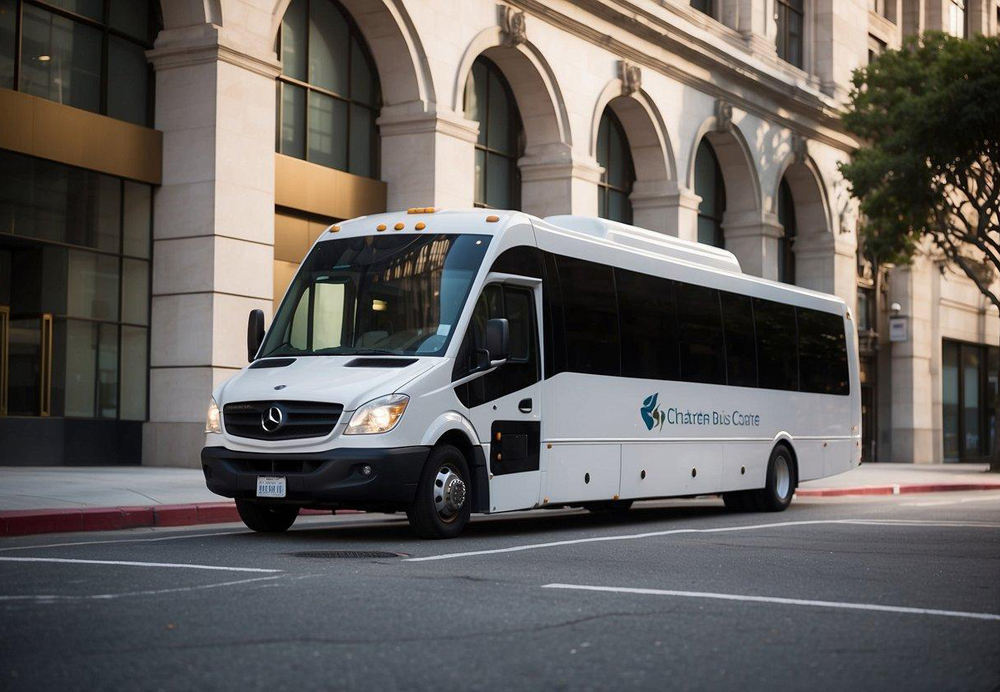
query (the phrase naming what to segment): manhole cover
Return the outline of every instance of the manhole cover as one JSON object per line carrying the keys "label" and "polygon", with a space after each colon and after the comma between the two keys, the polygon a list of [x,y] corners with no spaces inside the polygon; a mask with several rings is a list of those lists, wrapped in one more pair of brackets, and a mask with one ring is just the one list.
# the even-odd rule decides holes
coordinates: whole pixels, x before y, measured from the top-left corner
{"label": "manhole cover", "polygon": [[363,559],[392,558],[405,557],[405,554],[390,552],[376,551],[329,550],[331,551],[305,551],[292,553],[293,556],[307,558],[334,559]]}

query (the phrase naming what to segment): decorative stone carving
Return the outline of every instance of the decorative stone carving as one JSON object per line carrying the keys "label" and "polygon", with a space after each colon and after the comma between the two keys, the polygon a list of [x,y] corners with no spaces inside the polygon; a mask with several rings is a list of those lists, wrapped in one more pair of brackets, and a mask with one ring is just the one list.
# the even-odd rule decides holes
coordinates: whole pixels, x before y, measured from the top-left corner
{"label": "decorative stone carving", "polygon": [[805,163],[808,155],[808,140],[800,134],[793,134],[791,138],[791,152],[792,150],[793,163],[798,164]]}
{"label": "decorative stone carving", "polygon": [[716,101],[716,121],[715,130],[718,132],[728,132],[732,130],[733,126],[733,105],[721,99]]}
{"label": "decorative stone carving", "polygon": [[507,47],[514,47],[526,43],[526,25],[524,12],[516,10],[508,6],[498,6],[499,21],[503,39],[503,45]]}
{"label": "decorative stone carving", "polygon": [[641,90],[641,68],[625,60],[618,60],[619,76],[622,83],[622,88],[621,92],[622,96],[632,96]]}

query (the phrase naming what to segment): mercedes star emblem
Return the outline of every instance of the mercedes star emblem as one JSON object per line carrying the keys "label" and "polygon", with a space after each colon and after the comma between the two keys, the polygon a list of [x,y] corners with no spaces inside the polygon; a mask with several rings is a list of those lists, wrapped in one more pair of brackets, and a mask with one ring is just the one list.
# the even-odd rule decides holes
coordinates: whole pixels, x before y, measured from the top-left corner
{"label": "mercedes star emblem", "polygon": [[268,432],[274,432],[280,428],[284,422],[284,412],[278,405],[272,405],[262,414],[261,419],[262,428]]}

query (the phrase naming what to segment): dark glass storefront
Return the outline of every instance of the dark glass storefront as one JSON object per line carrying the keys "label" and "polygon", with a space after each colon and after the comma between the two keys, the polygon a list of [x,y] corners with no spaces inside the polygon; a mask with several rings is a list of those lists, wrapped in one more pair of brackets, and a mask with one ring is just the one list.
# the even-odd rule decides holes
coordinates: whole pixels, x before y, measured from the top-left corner
{"label": "dark glass storefront", "polygon": [[998,367],[1000,363],[1000,352],[997,348],[976,344],[945,340],[942,345],[942,415],[944,458],[946,462],[973,461],[984,461],[990,455],[995,439],[995,414],[998,396]]}
{"label": "dark glass storefront", "polygon": [[0,464],[86,464],[139,463],[141,450],[141,426],[147,415],[148,349],[152,199],[152,186],[0,150]]}

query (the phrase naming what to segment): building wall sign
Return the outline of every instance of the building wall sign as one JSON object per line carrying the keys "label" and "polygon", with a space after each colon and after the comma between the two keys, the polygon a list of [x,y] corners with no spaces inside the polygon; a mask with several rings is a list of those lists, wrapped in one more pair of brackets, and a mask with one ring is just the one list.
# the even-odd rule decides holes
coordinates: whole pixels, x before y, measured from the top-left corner
{"label": "building wall sign", "polygon": [[904,342],[908,340],[908,321],[906,317],[889,317],[889,338],[890,342]]}

